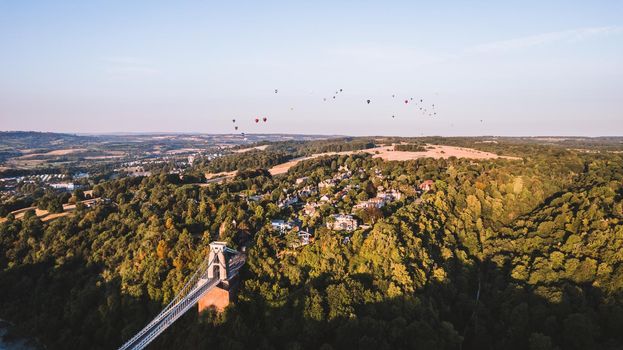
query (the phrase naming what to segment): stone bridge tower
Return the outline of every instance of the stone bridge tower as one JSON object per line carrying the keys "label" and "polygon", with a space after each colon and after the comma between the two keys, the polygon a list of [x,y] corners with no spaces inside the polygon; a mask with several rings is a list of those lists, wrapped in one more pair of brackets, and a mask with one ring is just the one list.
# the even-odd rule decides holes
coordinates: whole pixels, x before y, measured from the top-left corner
{"label": "stone bridge tower", "polygon": [[226,248],[226,242],[210,242],[209,264],[207,271],[207,279],[217,278],[220,280],[219,284],[204,295],[198,302],[198,309],[199,313],[205,310],[212,308],[216,309],[218,312],[222,312],[229,304],[235,296],[235,290],[238,284],[237,272],[232,276],[228,270],[229,264],[229,254]]}

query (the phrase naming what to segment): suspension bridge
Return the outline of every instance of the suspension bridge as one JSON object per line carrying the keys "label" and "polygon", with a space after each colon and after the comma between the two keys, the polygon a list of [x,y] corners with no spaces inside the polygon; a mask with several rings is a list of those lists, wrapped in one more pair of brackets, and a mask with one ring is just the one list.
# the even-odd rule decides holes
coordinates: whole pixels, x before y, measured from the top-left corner
{"label": "suspension bridge", "polygon": [[210,246],[209,256],[203,261],[188,281],[166,307],[138,333],[119,348],[119,350],[139,350],[143,349],[190,309],[198,303],[202,306],[201,300],[207,296],[209,292],[220,288],[228,289],[230,281],[238,275],[239,269],[245,264],[245,255],[226,246],[225,242],[212,242]]}

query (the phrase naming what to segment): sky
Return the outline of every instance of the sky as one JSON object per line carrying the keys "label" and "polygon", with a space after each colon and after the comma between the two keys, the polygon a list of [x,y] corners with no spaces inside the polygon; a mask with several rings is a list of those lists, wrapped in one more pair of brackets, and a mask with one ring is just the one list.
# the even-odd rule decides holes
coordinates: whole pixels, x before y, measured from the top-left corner
{"label": "sky", "polygon": [[[597,136],[623,136],[623,1],[371,1],[146,1],[108,0],[70,1],[0,0],[0,130],[25,130],[84,133],[138,132],[245,133],[283,133],[418,136],[422,135]],[[432,117],[419,111],[419,106],[435,113]],[[254,123],[256,117],[268,117],[268,122]]]}

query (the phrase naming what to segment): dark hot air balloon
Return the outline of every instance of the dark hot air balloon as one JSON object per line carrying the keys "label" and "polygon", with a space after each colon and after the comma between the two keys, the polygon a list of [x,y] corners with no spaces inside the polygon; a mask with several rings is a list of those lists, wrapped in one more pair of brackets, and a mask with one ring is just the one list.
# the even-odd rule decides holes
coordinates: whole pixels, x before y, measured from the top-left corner
{"label": "dark hot air balloon", "polygon": [[255,118],[255,122],[258,123],[259,123],[259,118]]}
{"label": "dark hot air balloon", "polygon": [[264,117],[262,118],[263,122],[267,122],[267,117]]}
{"label": "dark hot air balloon", "polygon": [[368,99],[366,102],[368,103],[366,104],[370,104],[371,102],[372,101]]}

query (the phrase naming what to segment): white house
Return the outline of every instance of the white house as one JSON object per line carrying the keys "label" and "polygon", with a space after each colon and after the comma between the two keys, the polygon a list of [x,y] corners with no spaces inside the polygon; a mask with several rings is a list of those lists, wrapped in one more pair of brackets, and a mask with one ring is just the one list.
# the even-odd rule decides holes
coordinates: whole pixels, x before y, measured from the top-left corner
{"label": "white house", "polygon": [[338,214],[334,214],[336,215],[332,215],[333,221],[327,221],[327,228],[334,230],[353,231],[357,229],[358,225],[357,221],[350,215]]}
{"label": "white house", "polygon": [[293,228],[291,224],[289,223],[287,223],[283,220],[271,220],[271,225],[273,228],[278,230],[282,232],[289,230]]}

